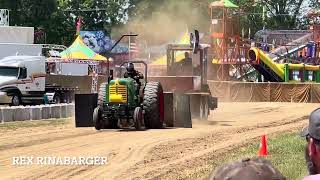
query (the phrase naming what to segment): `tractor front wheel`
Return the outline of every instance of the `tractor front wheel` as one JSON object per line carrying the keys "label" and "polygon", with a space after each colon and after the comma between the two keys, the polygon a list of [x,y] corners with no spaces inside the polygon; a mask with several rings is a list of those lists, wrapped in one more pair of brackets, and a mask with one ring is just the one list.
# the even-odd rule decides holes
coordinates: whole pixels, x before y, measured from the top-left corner
{"label": "tractor front wheel", "polygon": [[203,120],[208,120],[209,110],[210,112],[208,102],[209,101],[207,96],[202,96],[200,99],[200,119]]}
{"label": "tractor front wheel", "polygon": [[134,115],[133,117],[135,124],[136,131],[137,129],[138,131],[142,129],[143,121],[143,117],[142,108],[140,107],[136,107],[134,111]]}
{"label": "tractor front wheel", "polygon": [[99,106],[95,108],[93,114],[93,121],[95,129],[98,130],[102,129],[103,126],[102,122],[101,115],[102,112],[100,107]]}

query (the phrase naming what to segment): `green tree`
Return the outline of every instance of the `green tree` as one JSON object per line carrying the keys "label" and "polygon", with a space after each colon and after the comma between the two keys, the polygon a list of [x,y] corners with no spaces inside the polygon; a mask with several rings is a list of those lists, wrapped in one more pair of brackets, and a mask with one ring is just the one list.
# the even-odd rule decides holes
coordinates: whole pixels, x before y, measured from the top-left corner
{"label": "green tree", "polygon": [[[173,30],[181,28],[183,23],[188,24],[189,28],[196,28],[203,32],[209,32],[210,22],[210,16],[208,4],[214,0],[187,0],[183,1],[169,0],[104,0],[7,0],[0,0],[0,7],[10,9],[10,25],[27,26],[31,26],[44,29],[47,35],[47,43],[57,43],[70,44],[75,35],[75,24],[78,16],[83,16],[83,30],[104,30],[109,34],[112,29],[116,31],[125,25],[126,26],[132,22],[145,24],[144,29],[151,28],[153,35],[157,31],[170,34],[169,29]],[[267,29],[293,29],[303,27],[307,22],[303,15],[304,8],[314,8],[318,5],[316,0],[253,0],[234,0],[233,2],[240,6],[241,25],[246,29],[251,28],[252,34],[263,27],[262,12],[262,7],[266,6],[267,16],[265,23]],[[165,14],[168,21],[159,23],[151,20],[156,20],[159,14],[161,15]],[[158,24],[161,28],[152,28],[152,26],[157,27]],[[128,26],[133,30],[132,26]],[[253,5],[255,1],[256,6]]]}
{"label": "green tree", "polygon": [[266,0],[259,3],[260,6],[265,6],[267,10],[267,16],[268,14],[267,23],[268,27],[272,28],[273,29],[277,28],[278,29],[294,29],[299,28],[301,24],[305,20],[303,17],[303,13],[307,11],[308,11],[309,8],[315,8],[316,6],[317,1],[315,0],[282,0],[274,1],[270,0]]}
{"label": "green tree", "polygon": [[83,19],[83,24],[82,28],[89,30],[104,30],[109,33],[110,33],[112,27],[120,25],[126,22],[127,18],[127,13],[129,6],[129,0],[120,0],[116,1],[110,0],[79,0],[75,1],[59,0],[59,4],[66,17],[68,17],[67,21],[71,24],[75,24],[77,17],[81,16]]}
{"label": "green tree", "polygon": [[19,16],[20,18],[18,11],[19,10],[21,6],[20,5],[20,1],[22,0],[0,0],[0,4],[1,8],[5,9],[9,9],[10,11],[10,19],[11,25],[16,25],[20,22],[18,22],[19,20]]}
{"label": "green tree", "polygon": [[70,44],[75,35],[76,28],[75,26],[78,15],[83,17],[83,24],[82,29],[89,30],[104,30],[108,33],[111,32],[111,27],[120,26],[127,21],[127,13],[130,6],[130,0],[71,0],[73,1],[67,0],[0,0],[0,7],[10,9],[10,19],[11,25],[26,26],[30,26],[43,29],[47,35],[47,43]]}
{"label": "green tree", "polygon": [[56,0],[21,0],[19,4],[20,6],[19,13],[20,11],[20,23],[24,25],[31,26],[40,27],[48,21],[51,21],[51,15],[57,11],[57,4]]}
{"label": "green tree", "polygon": [[[252,34],[257,31],[263,28],[264,24],[267,29],[292,29],[303,28],[307,21],[303,14],[311,8],[316,8],[318,4],[316,0],[229,0],[240,7],[239,15],[242,28],[251,29]],[[130,12],[131,17],[137,16],[143,18],[141,19],[150,17],[153,13],[158,11],[163,12],[170,12],[174,11],[173,17],[181,17],[190,21],[190,15],[193,10],[196,12],[201,13],[201,21],[191,23],[191,26],[202,24],[200,27],[204,27],[203,30],[206,30],[210,22],[210,16],[208,12],[208,4],[217,0],[184,0],[186,1],[166,0],[161,1],[153,0],[134,0],[134,5]],[[189,4],[189,8],[185,11],[176,10],[185,6],[182,4]],[[263,6],[266,10],[266,15],[265,22],[263,22]]]}
{"label": "green tree", "polygon": [[60,32],[56,32],[57,26],[57,21],[59,13],[58,12],[58,5],[56,0],[0,0],[0,6],[10,10],[10,25],[25,26],[35,27],[36,30],[41,28],[51,36],[47,36],[47,43],[55,43],[60,41],[56,38],[60,36]]}

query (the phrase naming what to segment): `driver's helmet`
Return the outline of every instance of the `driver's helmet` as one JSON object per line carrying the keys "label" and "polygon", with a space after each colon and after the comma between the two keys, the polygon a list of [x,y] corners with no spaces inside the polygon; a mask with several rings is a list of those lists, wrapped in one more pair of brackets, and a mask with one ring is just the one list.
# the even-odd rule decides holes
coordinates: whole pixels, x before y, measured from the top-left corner
{"label": "driver's helmet", "polygon": [[134,70],[134,64],[132,63],[128,63],[126,69],[128,72],[133,72]]}

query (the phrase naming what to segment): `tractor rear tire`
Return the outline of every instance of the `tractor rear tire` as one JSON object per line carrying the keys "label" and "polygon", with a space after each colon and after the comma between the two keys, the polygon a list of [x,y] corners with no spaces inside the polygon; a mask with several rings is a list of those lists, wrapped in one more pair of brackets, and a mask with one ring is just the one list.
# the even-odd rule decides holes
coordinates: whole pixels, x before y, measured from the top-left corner
{"label": "tractor rear tire", "polygon": [[134,115],[133,117],[135,124],[135,128],[138,132],[139,131],[142,129],[143,119],[142,108],[140,107],[136,107],[134,111]]}
{"label": "tractor rear tire", "polygon": [[109,83],[101,83],[100,85],[98,97],[98,105],[102,107],[106,102],[106,92],[107,84]]}
{"label": "tractor rear tire", "polygon": [[164,116],[164,101],[163,90],[161,84],[158,82],[148,82],[145,87],[144,93],[143,104],[143,108],[145,111],[145,124],[146,128],[157,129],[163,128]]}
{"label": "tractor rear tire", "polygon": [[200,99],[200,120],[208,120],[209,112],[208,99],[206,96],[202,96]]}
{"label": "tractor rear tire", "polygon": [[102,129],[103,125],[101,117],[101,113],[102,113],[101,109],[99,106],[95,108],[93,114],[93,123],[96,130],[98,130]]}

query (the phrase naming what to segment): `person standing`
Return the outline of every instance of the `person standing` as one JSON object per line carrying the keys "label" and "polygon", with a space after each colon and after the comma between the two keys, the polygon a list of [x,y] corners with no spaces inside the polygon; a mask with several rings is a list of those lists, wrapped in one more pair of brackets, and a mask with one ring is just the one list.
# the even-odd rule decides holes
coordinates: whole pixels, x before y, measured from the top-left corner
{"label": "person standing", "polygon": [[301,136],[306,138],[307,142],[305,150],[305,157],[307,165],[307,166],[310,176],[305,177],[304,180],[320,179],[320,108],[318,108],[311,113],[309,117],[309,125],[302,130],[301,132]]}

